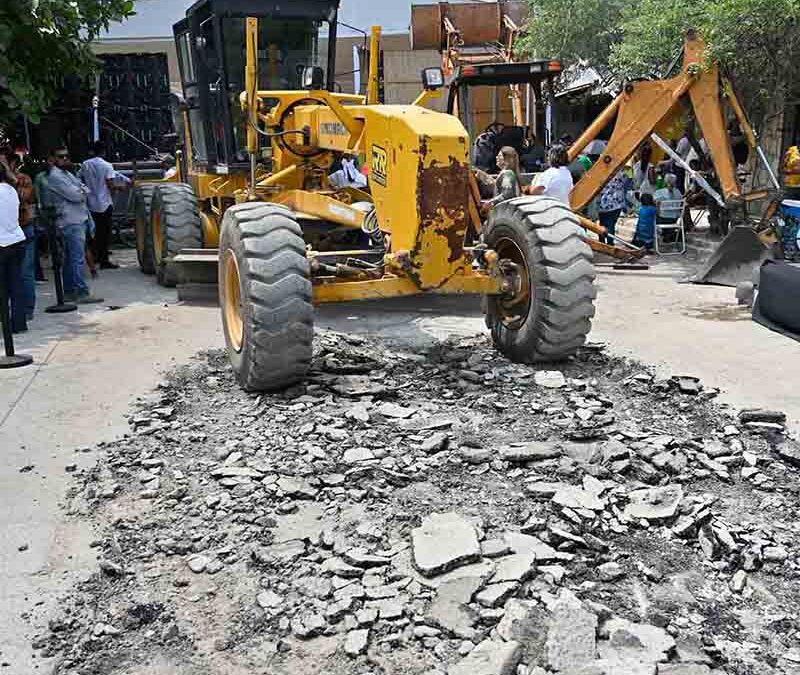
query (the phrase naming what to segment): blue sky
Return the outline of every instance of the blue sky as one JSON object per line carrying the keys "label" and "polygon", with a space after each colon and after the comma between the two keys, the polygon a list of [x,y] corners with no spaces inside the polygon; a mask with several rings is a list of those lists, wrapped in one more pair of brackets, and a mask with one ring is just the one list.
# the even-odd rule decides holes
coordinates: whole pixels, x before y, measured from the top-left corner
{"label": "blue sky", "polygon": [[[172,24],[183,18],[186,9],[194,0],[136,0],[137,15],[122,23],[112,25],[111,29],[105,37],[117,38],[172,37]],[[370,2],[363,0],[341,0],[340,20],[351,25],[368,30],[371,25],[381,25],[385,32],[395,33],[409,31],[411,3],[409,0],[382,0]],[[434,0],[415,0],[415,4],[429,4]],[[341,34],[347,35],[348,31],[343,29]]]}

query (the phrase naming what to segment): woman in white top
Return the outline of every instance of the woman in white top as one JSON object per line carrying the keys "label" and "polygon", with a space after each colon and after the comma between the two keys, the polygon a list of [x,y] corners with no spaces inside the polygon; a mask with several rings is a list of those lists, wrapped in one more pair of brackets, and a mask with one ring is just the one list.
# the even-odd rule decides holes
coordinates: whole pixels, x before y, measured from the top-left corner
{"label": "woman in white top", "polygon": [[17,333],[27,331],[23,292],[22,264],[24,260],[25,250],[24,246],[25,236],[19,224],[19,198],[16,189],[10,183],[10,169],[4,161],[0,163],[0,289],[5,302],[10,301],[11,315],[10,313],[12,332]]}
{"label": "woman in white top", "polygon": [[560,144],[555,144],[550,149],[548,155],[549,168],[536,176],[532,186],[527,190],[528,194],[547,196],[569,205],[570,194],[573,188],[573,178],[568,168],[569,162],[566,147]]}

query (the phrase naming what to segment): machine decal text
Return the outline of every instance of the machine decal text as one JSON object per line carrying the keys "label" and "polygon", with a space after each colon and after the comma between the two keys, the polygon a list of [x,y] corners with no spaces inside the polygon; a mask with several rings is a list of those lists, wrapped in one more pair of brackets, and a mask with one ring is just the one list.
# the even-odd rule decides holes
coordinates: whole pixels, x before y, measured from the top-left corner
{"label": "machine decal text", "polygon": [[376,145],[372,145],[372,153],[370,177],[377,183],[385,187],[387,184],[388,160],[388,153],[384,149]]}

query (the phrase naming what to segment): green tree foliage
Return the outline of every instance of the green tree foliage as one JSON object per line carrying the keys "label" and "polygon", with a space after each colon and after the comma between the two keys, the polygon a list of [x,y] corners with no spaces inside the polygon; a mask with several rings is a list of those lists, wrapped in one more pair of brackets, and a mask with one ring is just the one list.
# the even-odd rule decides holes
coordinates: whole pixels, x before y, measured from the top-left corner
{"label": "green tree foliage", "polygon": [[633,0],[529,0],[531,18],[525,28],[525,33],[521,45],[522,50],[533,57],[546,58],[559,58],[567,64],[584,61],[602,66],[608,64],[611,47],[620,42],[623,36],[620,23],[623,14]]}
{"label": "green tree foliage", "polygon": [[133,14],[133,0],[0,0],[0,126],[11,123],[16,115],[23,114],[35,122],[57,94],[65,75],[88,75],[97,63],[89,44],[114,21],[121,20]]}
{"label": "green tree foliage", "polygon": [[706,61],[721,64],[736,80],[737,87],[751,106],[760,107],[769,97],[792,95],[798,90],[798,64],[800,60],[800,0],[587,0],[531,0],[531,17],[522,45],[527,53],[561,58],[567,65],[584,59],[596,66],[607,67],[622,78],[650,77],[662,74],[679,49],[686,30],[691,27],[699,30],[707,44]]}

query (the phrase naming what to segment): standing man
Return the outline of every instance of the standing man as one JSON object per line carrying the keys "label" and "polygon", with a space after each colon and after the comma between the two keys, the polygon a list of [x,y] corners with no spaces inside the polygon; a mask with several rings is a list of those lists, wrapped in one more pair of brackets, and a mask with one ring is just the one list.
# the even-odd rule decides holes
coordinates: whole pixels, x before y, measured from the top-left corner
{"label": "standing man", "polygon": [[19,226],[19,199],[14,176],[8,167],[8,163],[3,155],[0,155],[0,283],[7,290],[11,313],[10,315],[12,332],[19,333],[27,331],[23,296],[21,268],[24,256],[25,234]]}
{"label": "standing man", "polygon": [[[49,152],[45,165],[34,177],[34,191],[37,207],[37,215],[35,224],[37,239],[37,247],[43,239],[48,237],[49,229],[55,218],[54,208],[50,199],[48,180],[49,174],[55,163],[54,154]],[[46,281],[41,265],[41,259],[37,248],[36,262],[36,281]],[[56,247],[58,242],[47,241],[49,246]],[[53,249],[49,249],[52,256]]]}
{"label": "standing man", "polygon": [[65,299],[78,304],[88,304],[102,302],[102,298],[92,297],[84,276],[86,232],[91,229],[90,216],[87,206],[88,188],[75,176],[69,170],[72,165],[68,150],[64,146],[54,149],[55,164],[48,177],[48,184],[50,200],[56,211],[56,224],[64,245],[63,279],[65,295]]}
{"label": "standing man", "polygon": [[92,252],[96,263],[103,269],[119,269],[118,265],[109,261],[109,252],[112,230],[113,208],[112,190],[115,188],[114,183],[115,171],[112,165],[104,159],[105,145],[102,141],[95,141],[92,146],[93,157],[82,163],[79,175],[88,189],[87,203],[96,227],[96,231],[92,244]]}

